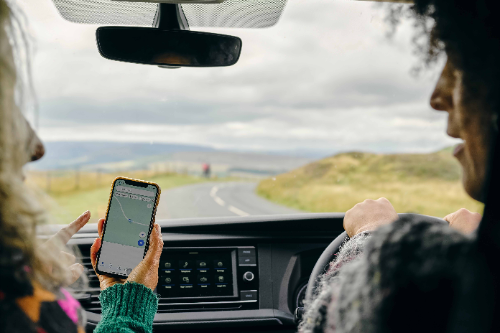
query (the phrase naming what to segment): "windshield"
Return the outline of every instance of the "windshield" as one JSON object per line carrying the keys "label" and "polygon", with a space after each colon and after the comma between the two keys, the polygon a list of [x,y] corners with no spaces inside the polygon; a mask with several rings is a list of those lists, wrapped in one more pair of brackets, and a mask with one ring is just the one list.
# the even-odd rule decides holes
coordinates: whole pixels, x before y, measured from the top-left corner
{"label": "windshield", "polygon": [[394,36],[388,37],[392,27],[386,20],[387,6],[366,2],[319,0],[289,0],[276,25],[260,29],[201,27],[191,26],[191,30],[221,33],[240,37],[244,45],[238,63],[231,67],[170,69],[105,60],[99,55],[94,38],[98,25],[72,23],[63,19],[51,1],[22,0],[20,4],[30,23],[30,35],[34,42],[33,75],[39,111],[27,114],[45,144],[46,156],[26,168],[27,181],[49,208],[55,223],[69,223],[88,208],[94,222],[105,215],[113,179],[122,176],[158,183],[162,190],[156,219],[284,214],[311,212],[344,212],[365,199],[388,198],[399,213],[410,212],[442,217],[463,207],[478,212],[482,206],[468,197],[461,186],[461,168],[450,152],[456,141],[446,136],[446,113],[432,111],[428,101],[443,63],[415,75],[413,70],[421,62],[413,53],[411,22],[403,22]]}

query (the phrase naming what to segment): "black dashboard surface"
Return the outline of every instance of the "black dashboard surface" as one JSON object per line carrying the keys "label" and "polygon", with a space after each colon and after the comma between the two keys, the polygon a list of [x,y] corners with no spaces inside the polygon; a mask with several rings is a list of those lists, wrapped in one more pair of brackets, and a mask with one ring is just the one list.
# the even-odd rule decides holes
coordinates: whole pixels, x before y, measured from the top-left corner
{"label": "black dashboard surface", "polygon": [[[161,225],[165,251],[169,248],[235,248],[244,247],[255,248],[257,264],[253,268],[258,280],[254,286],[257,291],[257,301],[250,306],[241,302],[203,302],[186,300],[179,303],[166,304],[164,299],[160,299],[159,310],[154,319],[154,332],[182,330],[186,331],[195,330],[240,331],[294,331],[296,327],[293,313],[301,297],[301,293],[318,258],[331,241],[343,231],[343,214],[333,213],[331,214],[304,214],[242,217],[226,218],[182,219],[156,221]],[[80,301],[87,313],[87,330],[91,332],[100,319],[100,306],[98,301],[99,285],[89,261],[89,249],[97,234],[96,225],[87,225],[72,238],[70,244],[78,246],[89,280],[89,287],[80,291]],[[238,278],[244,270],[237,269]]]}

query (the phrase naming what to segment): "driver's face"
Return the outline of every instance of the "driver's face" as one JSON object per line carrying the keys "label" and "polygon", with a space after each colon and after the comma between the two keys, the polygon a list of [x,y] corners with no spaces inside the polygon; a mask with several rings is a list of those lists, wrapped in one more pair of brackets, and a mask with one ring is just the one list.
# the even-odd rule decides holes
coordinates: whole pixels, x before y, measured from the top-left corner
{"label": "driver's face", "polygon": [[454,155],[462,165],[463,171],[463,184],[466,191],[471,197],[477,200],[482,200],[482,191],[485,180],[491,121],[491,112],[480,107],[481,103],[477,102],[464,100],[464,88],[462,78],[462,72],[455,69],[449,60],[444,68],[431,97],[430,103],[433,108],[439,111],[444,111],[448,112],[448,122],[447,133],[450,137],[463,139],[465,141],[454,149]]}

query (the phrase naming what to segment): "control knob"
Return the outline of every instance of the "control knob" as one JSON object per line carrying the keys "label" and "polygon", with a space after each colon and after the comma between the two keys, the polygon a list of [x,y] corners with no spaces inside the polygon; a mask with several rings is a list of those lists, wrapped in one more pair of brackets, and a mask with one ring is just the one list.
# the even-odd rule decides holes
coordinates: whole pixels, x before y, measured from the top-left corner
{"label": "control knob", "polygon": [[248,282],[253,281],[255,277],[253,273],[249,271],[245,273],[244,272],[243,279],[243,280]]}

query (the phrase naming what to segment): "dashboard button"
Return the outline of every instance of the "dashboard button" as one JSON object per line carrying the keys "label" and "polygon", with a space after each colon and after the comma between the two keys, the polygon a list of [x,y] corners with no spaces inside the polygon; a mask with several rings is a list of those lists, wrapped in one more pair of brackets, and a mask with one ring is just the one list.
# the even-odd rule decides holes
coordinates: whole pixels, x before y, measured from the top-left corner
{"label": "dashboard button", "polygon": [[209,261],[205,260],[197,260],[196,263],[196,267],[201,269],[205,269],[210,267],[209,265]]}
{"label": "dashboard button", "polygon": [[191,260],[180,260],[179,263],[179,269],[192,269],[193,267],[193,261]]}
{"label": "dashboard button", "polygon": [[179,282],[182,284],[191,284],[195,281],[192,280],[194,280],[192,276],[188,275],[183,275],[179,276]]}
{"label": "dashboard button", "polygon": [[179,263],[179,269],[180,273],[184,274],[188,274],[192,272],[193,270],[194,262],[190,260],[180,260]]}
{"label": "dashboard button", "polygon": [[159,266],[162,267],[166,269],[170,269],[175,268],[175,265],[173,261],[166,261],[161,265]]}
{"label": "dashboard button", "polygon": [[219,274],[217,275],[215,275],[215,283],[228,283],[228,279],[227,275]]}
{"label": "dashboard button", "polygon": [[200,284],[206,284],[210,282],[209,276],[207,275],[198,275],[197,278],[197,283]]}
{"label": "dashboard button", "polygon": [[256,265],[256,259],[251,257],[239,257],[239,264],[240,266],[245,265]]}
{"label": "dashboard button", "polygon": [[228,267],[228,263],[227,260],[214,260],[214,267],[215,269],[220,268],[218,269],[222,268],[226,268]]}
{"label": "dashboard button", "polygon": [[248,282],[253,281],[255,277],[253,273],[248,271],[249,272],[244,273],[243,278],[243,280]]}
{"label": "dashboard button", "polygon": [[239,257],[256,257],[255,248],[240,248],[239,247],[238,252]]}
{"label": "dashboard button", "polygon": [[173,281],[172,277],[168,276],[169,277],[164,278],[164,282],[167,284],[169,284],[173,283]]}
{"label": "dashboard button", "polygon": [[257,291],[255,290],[251,290],[249,291],[241,291],[240,293],[240,297],[242,301],[255,300],[257,300]]}

